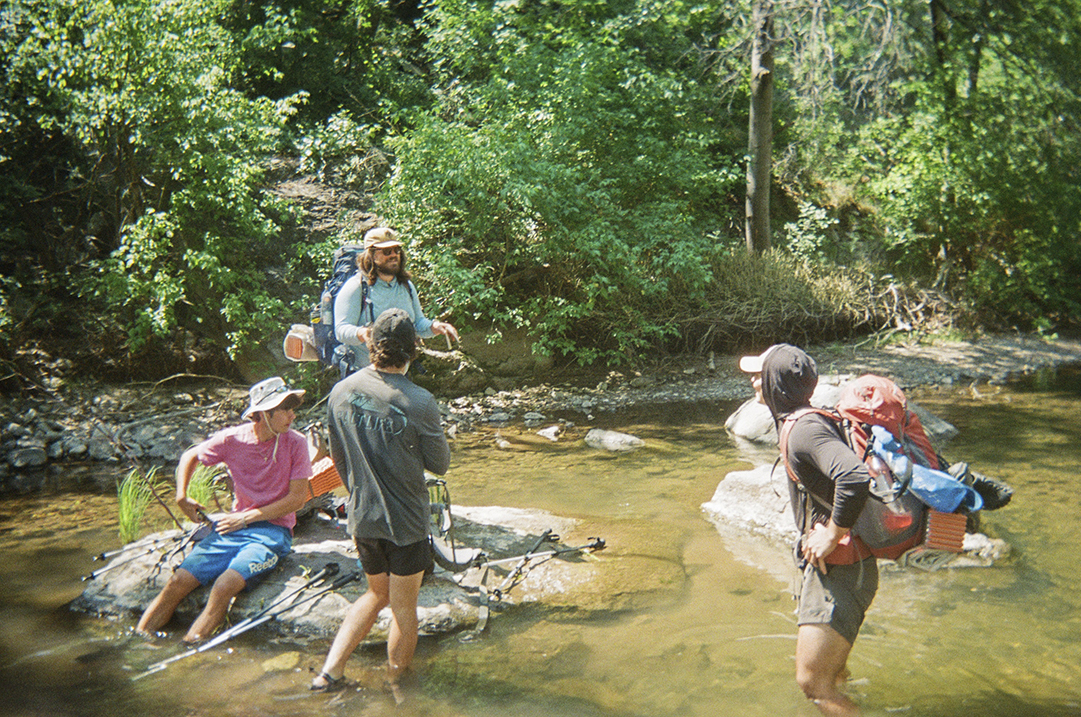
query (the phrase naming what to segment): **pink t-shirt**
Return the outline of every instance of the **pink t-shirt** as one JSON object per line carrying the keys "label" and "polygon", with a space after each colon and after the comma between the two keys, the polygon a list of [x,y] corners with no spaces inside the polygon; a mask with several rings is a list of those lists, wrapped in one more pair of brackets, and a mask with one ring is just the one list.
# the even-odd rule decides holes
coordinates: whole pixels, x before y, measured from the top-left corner
{"label": "pink t-shirt", "polygon": [[[197,453],[198,461],[208,466],[224,463],[233,481],[235,497],[234,512],[266,506],[286,496],[292,480],[306,480],[313,474],[305,438],[298,431],[290,430],[268,441],[259,442],[255,432],[255,424],[250,422],[218,431],[200,445]],[[295,513],[291,512],[269,522],[291,529],[296,525]]]}

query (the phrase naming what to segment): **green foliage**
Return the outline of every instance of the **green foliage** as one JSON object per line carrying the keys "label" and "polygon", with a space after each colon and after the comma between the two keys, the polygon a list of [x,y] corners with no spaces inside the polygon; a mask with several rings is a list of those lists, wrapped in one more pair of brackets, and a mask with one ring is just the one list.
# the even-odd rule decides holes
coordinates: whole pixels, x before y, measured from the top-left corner
{"label": "green foliage", "polygon": [[336,184],[362,190],[378,185],[388,168],[387,158],[373,146],[373,139],[378,131],[377,127],[358,123],[349,111],[342,110],[329,117],[326,122],[298,139],[296,145],[300,160],[300,172],[314,174],[324,181],[332,181]]}
{"label": "green foliage", "polygon": [[795,257],[803,260],[824,259],[826,246],[829,242],[829,233],[838,224],[838,220],[829,216],[828,210],[807,201],[799,201],[799,216],[796,222],[786,224],[785,229],[788,250]]}
{"label": "green foliage", "polygon": [[909,269],[923,270],[925,276],[947,277],[990,315],[1029,321],[1039,316],[1056,321],[1076,315],[1081,289],[1075,269],[1081,268],[1081,255],[1076,238],[1081,227],[1077,219],[1081,198],[1071,167],[1061,165],[1063,156],[1081,157],[1076,141],[1060,142],[1047,132],[1046,123],[1034,117],[1019,118],[1017,108],[1024,105],[1031,112],[1039,98],[1015,88],[1013,97],[986,98],[966,103],[968,113],[961,118],[928,100],[907,116],[881,120],[867,127],[853,153],[852,171],[871,178],[863,187],[880,212],[895,256]]}
{"label": "green foliage", "polygon": [[264,98],[249,99],[229,85],[237,71],[238,53],[231,36],[213,18],[228,6],[178,0],[129,0],[123,3],[61,1],[21,4],[26,24],[18,29],[22,40],[10,60],[8,75],[40,110],[23,118],[37,133],[60,132],[75,142],[73,173],[85,178],[86,199],[112,229],[97,238],[109,247],[108,256],[91,262],[81,285],[86,299],[105,303],[118,325],[127,327],[129,349],[138,353],[152,337],[165,338],[182,325],[234,354],[278,324],[273,311],[282,305],[263,288],[260,260],[274,252],[275,218],[285,212],[281,202],[261,190],[265,157],[279,148],[285,123],[297,104],[297,97],[277,102]]}
{"label": "green foliage", "polygon": [[[0,13],[0,348],[6,355],[28,338],[124,333],[130,360],[149,364],[166,349],[191,356],[193,345],[237,357],[306,315],[334,243],[281,232],[296,211],[265,188],[274,156],[292,151],[304,173],[355,192],[375,193],[380,216],[405,232],[428,313],[486,327],[529,326],[541,337],[541,350],[586,361],[625,360],[659,346],[739,344],[745,332],[858,331],[882,325],[880,274],[932,283],[989,316],[1052,332],[1079,316],[1081,298],[1081,76],[1068,50],[1081,40],[1078,2],[946,0],[946,21],[932,34],[927,3],[777,5],[774,227],[783,222],[789,259],[777,254],[757,264],[740,257],[746,130],[747,3],[645,0],[434,0],[430,3],[318,0],[10,0]],[[839,268],[868,259],[887,263],[865,273]]]}
{"label": "green foliage", "polygon": [[153,498],[153,493],[150,484],[156,478],[157,470],[153,469],[145,477],[142,472],[137,470],[130,471],[118,485],[118,511],[119,537],[122,543],[127,544],[139,538],[142,523],[147,509]]}
{"label": "green foliage", "polygon": [[344,3],[339,0],[258,0],[229,4],[221,21],[237,40],[240,53],[241,84],[253,95],[277,98],[304,92],[311,100],[300,112],[305,122],[318,125],[343,109],[357,116],[391,118],[405,109],[430,102],[427,83],[413,56],[414,40],[408,3],[366,0]]}
{"label": "green foliage", "polygon": [[393,141],[398,167],[378,206],[414,240],[413,254],[430,267],[425,295],[437,303],[436,314],[451,311],[474,320],[528,324],[538,332],[542,351],[573,355],[582,362],[626,359],[672,335],[660,307],[701,295],[710,279],[708,263],[710,210],[741,178],[737,157],[714,154],[711,140],[715,123],[708,89],[669,67],[688,46],[672,42],[672,34],[687,31],[671,3],[541,3],[527,7],[505,2],[490,6],[445,1],[429,17],[430,50],[447,79],[435,111],[415,118],[414,131]]}

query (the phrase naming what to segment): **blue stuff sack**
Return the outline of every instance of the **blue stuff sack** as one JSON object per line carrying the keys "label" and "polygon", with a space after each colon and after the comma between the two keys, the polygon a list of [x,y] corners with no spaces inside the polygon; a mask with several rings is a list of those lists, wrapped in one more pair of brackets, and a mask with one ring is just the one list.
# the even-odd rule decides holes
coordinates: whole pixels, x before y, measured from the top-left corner
{"label": "blue stuff sack", "polygon": [[945,472],[933,469],[914,463],[904,454],[902,444],[886,429],[877,425],[872,427],[873,440],[872,444],[873,450],[889,467],[897,480],[903,484],[907,483],[908,490],[927,506],[940,512],[951,513],[961,509],[967,512],[975,512],[983,508],[983,499],[973,488],[960,482]]}

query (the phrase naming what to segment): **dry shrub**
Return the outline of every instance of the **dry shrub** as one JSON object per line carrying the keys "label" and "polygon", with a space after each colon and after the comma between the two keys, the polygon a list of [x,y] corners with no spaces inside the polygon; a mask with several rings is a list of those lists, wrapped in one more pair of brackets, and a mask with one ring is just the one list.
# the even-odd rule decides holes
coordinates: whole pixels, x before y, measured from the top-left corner
{"label": "dry shrub", "polygon": [[869,269],[810,263],[777,251],[758,256],[737,252],[720,256],[714,262],[714,278],[703,301],[672,317],[679,327],[687,349],[702,352],[712,350],[730,352],[754,349],[780,341],[804,345],[883,332],[901,331],[932,332],[955,327],[957,307],[940,292],[903,284],[891,276],[876,276]]}

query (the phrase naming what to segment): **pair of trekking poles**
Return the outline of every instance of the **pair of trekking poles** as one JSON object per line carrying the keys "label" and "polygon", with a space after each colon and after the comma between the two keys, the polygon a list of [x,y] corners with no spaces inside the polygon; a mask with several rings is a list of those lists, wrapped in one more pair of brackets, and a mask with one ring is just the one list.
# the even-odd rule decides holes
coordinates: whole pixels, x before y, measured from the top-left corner
{"label": "pair of trekking poles", "polygon": [[[150,541],[138,551],[123,560],[113,562],[106,566],[81,577],[82,582],[92,580],[105,573],[133,562],[164,547],[176,544],[172,549],[166,551],[159,560],[156,569],[158,569],[174,555],[181,552],[187,547],[198,542],[207,536],[213,530],[214,522],[202,509],[196,509],[203,522],[184,533],[177,535],[163,537]],[[103,552],[92,557],[93,561],[104,561],[127,552],[134,546],[129,545],[110,551]]]}
{"label": "pair of trekking poles", "polygon": [[606,547],[605,539],[591,536],[584,545],[540,550],[544,544],[558,542],[559,538],[551,529],[546,529],[529,550],[523,555],[488,561],[482,554],[472,567],[478,567],[486,571],[491,566],[512,563],[516,564],[495,588],[490,590],[486,588],[484,578],[480,579],[480,605],[478,622],[475,628],[463,634],[459,639],[463,642],[470,642],[477,639],[485,630],[491,611],[491,605],[502,601],[509,591],[523,580],[528,570],[538,564],[561,555],[581,553],[590,553],[602,550]]}
{"label": "pair of trekking poles", "polygon": [[169,665],[195,655],[206,652],[254,628],[264,624],[301,605],[316,600],[327,593],[337,590],[360,579],[361,573],[357,571],[342,575],[300,599],[296,599],[301,593],[339,574],[339,565],[335,563],[328,563],[303,584],[273,602],[254,615],[248,617],[204,643],[151,665],[132,679],[138,680],[166,669]]}

